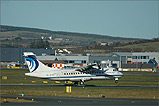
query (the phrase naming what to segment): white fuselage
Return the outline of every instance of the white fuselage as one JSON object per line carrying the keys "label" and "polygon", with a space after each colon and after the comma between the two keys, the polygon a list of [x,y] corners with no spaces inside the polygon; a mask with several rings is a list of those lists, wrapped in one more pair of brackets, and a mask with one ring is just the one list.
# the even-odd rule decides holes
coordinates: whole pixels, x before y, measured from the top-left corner
{"label": "white fuselage", "polygon": [[[117,82],[119,77],[121,77],[124,75],[120,72],[119,72],[114,68],[108,67],[110,68],[103,68],[101,69],[99,65],[95,64],[88,65],[84,67],[78,68],[68,68],[56,69],[49,67],[45,65],[37,59],[34,53],[30,52],[24,52],[24,54],[30,73],[25,73],[25,75],[33,77],[35,77],[49,79],[57,81],[70,81],[75,82],[75,85],[78,85],[78,82],[80,82],[80,84],[84,84],[85,81],[92,80],[110,79],[113,79],[114,77],[115,82]],[[93,67],[97,66],[96,67],[96,68]]]}
{"label": "white fuselage", "polygon": [[48,71],[27,73],[24,74],[28,76],[35,77],[44,78],[57,81],[81,81],[96,80],[113,79],[118,78],[124,75],[122,73],[117,71],[113,71],[114,68],[110,68],[106,69],[108,71],[105,71],[105,69],[99,70],[98,72],[96,71],[92,72],[94,71],[90,72],[83,72],[75,71],[75,68],[71,68],[67,69],[68,68],[64,69],[66,68],[62,69],[56,70],[49,71],[51,70]]}

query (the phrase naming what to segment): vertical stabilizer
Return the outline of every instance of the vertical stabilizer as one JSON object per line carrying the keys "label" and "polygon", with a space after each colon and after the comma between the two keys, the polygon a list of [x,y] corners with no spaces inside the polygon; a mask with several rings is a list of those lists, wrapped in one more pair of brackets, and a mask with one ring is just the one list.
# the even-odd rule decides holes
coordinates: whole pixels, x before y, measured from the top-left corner
{"label": "vertical stabilizer", "polygon": [[50,71],[53,69],[47,66],[42,63],[37,59],[35,54],[31,52],[24,52],[24,54],[26,61],[27,64],[30,72],[32,73],[33,72],[38,72],[42,71],[40,72],[45,71],[49,71],[50,69]]}

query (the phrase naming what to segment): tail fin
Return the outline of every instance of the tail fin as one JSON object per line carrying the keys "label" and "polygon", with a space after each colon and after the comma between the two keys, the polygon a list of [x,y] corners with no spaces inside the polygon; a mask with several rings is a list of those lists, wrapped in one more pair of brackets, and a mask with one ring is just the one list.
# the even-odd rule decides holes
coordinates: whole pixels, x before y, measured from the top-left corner
{"label": "tail fin", "polygon": [[48,67],[39,61],[36,57],[34,53],[30,52],[24,52],[24,57],[25,55],[26,62],[28,66],[29,70],[31,73],[34,72],[47,71],[52,70],[52,68]]}

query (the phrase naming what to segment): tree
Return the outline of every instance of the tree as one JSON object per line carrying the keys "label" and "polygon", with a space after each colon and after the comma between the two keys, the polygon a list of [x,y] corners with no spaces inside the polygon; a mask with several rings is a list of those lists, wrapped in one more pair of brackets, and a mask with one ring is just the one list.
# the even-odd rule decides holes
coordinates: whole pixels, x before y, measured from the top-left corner
{"label": "tree", "polygon": [[35,39],[32,43],[31,41],[30,48],[50,48],[50,43],[46,40],[45,42],[42,38],[40,41],[35,41]]}

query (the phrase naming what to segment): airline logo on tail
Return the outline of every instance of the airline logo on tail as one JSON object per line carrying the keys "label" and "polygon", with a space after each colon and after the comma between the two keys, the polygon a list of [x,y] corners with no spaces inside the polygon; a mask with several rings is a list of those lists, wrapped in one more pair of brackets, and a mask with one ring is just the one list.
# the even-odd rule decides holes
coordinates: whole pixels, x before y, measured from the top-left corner
{"label": "airline logo on tail", "polygon": [[32,57],[28,57],[26,56],[25,58],[27,63],[30,70],[30,72],[34,72],[38,67],[39,66],[39,62],[34,58]]}

